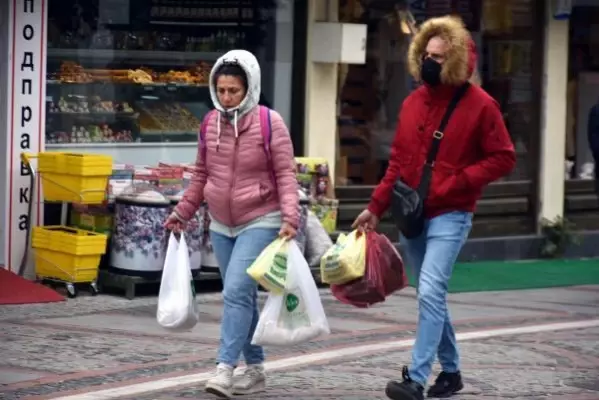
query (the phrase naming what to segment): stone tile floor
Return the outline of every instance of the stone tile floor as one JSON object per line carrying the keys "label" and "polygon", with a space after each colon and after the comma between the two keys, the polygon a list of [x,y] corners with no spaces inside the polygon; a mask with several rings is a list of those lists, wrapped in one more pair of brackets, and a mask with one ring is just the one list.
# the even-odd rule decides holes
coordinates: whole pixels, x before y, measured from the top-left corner
{"label": "stone tile floor", "polygon": [[[0,307],[0,399],[48,399],[173,377],[211,371],[218,339],[222,299],[219,293],[204,293],[197,296],[203,320],[191,333],[166,333],[155,324],[156,297],[147,297],[130,300],[112,296],[82,297],[61,303]],[[538,399],[599,400],[599,327],[476,339],[462,342],[462,367],[467,386],[458,399]],[[458,333],[509,327],[599,319],[599,286],[535,290],[457,294],[450,296],[450,308]],[[409,346],[316,362],[298,367],[289,367],[271,372],[268,392],[245,399],[267,399],[284,396],[301,399],[385,399],[383,389],[387,380],[398,377],[402,365],[410,362]],[[322,298],[332,329],[331,335],[306,344],[285,348],[267,348],[269,359],[284,359],[339,349],[413,338],[417,312],[414,290],[407,289],[371,309],[356,309],[339,303],[323,288]],[[194,398],[211,399],[203,391],[201,382],[162,391],[118,397],[124,399],[151,400]]]}

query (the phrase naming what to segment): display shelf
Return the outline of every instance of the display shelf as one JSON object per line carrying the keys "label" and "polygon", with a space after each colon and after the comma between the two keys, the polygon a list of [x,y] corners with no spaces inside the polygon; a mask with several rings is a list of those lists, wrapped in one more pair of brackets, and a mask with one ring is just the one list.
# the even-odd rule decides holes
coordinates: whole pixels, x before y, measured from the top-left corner
{"label": "display shelf", "polygon": [[171,51],[137,50],[117,50],[95,49],[76,49],[50,48],[48,51],[48,59],[62,59],[99,60],[128,61],[165,61],[172,64],[179,62],[215,61],[223,54],[219,52],[193,52]]}
{"label": "display shelf", "polygon": [[123,118],[126,119],[134,119],[138,117],[140,113],[134,112],[90,112],[86,113],[82,112],[47,112],[48,117],[65,118],[74,118],[79,119],[83,118],[92,119],[102,118],[117,119]]}
{"label": "display shelf", "polygon": [[173,83],[160,82],[152,83],[119,82],[114,82],[110,81],[104,82],[100,81],[80,82],[64,82],[52,79],[48,79],[46,83],[53,86],[84,86],[91,85],[114,86],[131,86],[140,88],[145,90],[164,89],[171,91],[174,91],[178,89],[192,89],[196,88],[205,89],[209,89],[209,84],[195,84]]}
{"label": "display shelf", "polygon": [[256,23],[252,22],[220,21],[216,22],[194,21],[179,21],[163,20],[165,21],[157,20],[153,20],[148,23],[154,25],[181,26],[208,27],[245,27],[250,28],[255,27]]}

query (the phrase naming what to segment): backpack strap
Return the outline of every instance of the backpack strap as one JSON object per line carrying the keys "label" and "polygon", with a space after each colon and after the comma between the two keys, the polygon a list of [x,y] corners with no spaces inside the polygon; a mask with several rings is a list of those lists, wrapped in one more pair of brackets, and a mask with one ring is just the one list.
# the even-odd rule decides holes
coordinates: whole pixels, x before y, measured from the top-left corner
{"label": "backpack strap", "polygon": [[271,147],[272,135],[272,125],[270,109],[264,106],[260,105],[259,108],[260,116],[261,132],[263,139],[264,146],[264,150],[267,160],[267,162],[272,181],[276,189],[276,176],[274,171],[274,167],[272,163]]}
{"label": "backpack strap", "polygon": [[199,134],[200,146],[200,151],[202,159],[205,164],[207,152],[207,147],[206,136],[208,125],[210,121],[211,116],[214,114],[215,110],[210,110],[204,117],[201,123],[200,128]]}

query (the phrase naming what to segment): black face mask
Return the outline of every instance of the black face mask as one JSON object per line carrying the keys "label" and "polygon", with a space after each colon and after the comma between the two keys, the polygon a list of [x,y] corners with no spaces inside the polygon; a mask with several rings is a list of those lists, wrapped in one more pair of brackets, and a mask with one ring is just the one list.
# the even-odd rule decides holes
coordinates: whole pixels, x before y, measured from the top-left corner
{"label": "black face mask", "polygon": [[442,68],[441,64],[432,59],[427,57],[424,60],[421,67],[421,77],[423,81],[431,86],[438,86],[441,82],[441,72]]}

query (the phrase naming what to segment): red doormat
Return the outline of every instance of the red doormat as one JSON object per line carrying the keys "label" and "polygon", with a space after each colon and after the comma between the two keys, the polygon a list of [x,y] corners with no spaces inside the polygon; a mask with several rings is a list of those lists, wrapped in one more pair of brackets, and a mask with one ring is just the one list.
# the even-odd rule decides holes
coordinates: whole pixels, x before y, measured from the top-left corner
{"label": "red doormat", "polygon": [[47,287],[32,281],[30,281],[14,273],[7,270],[2,266],[0,266],[0,305],[19,304],[46,303],[64,301],[64,297],[55,291]]}

